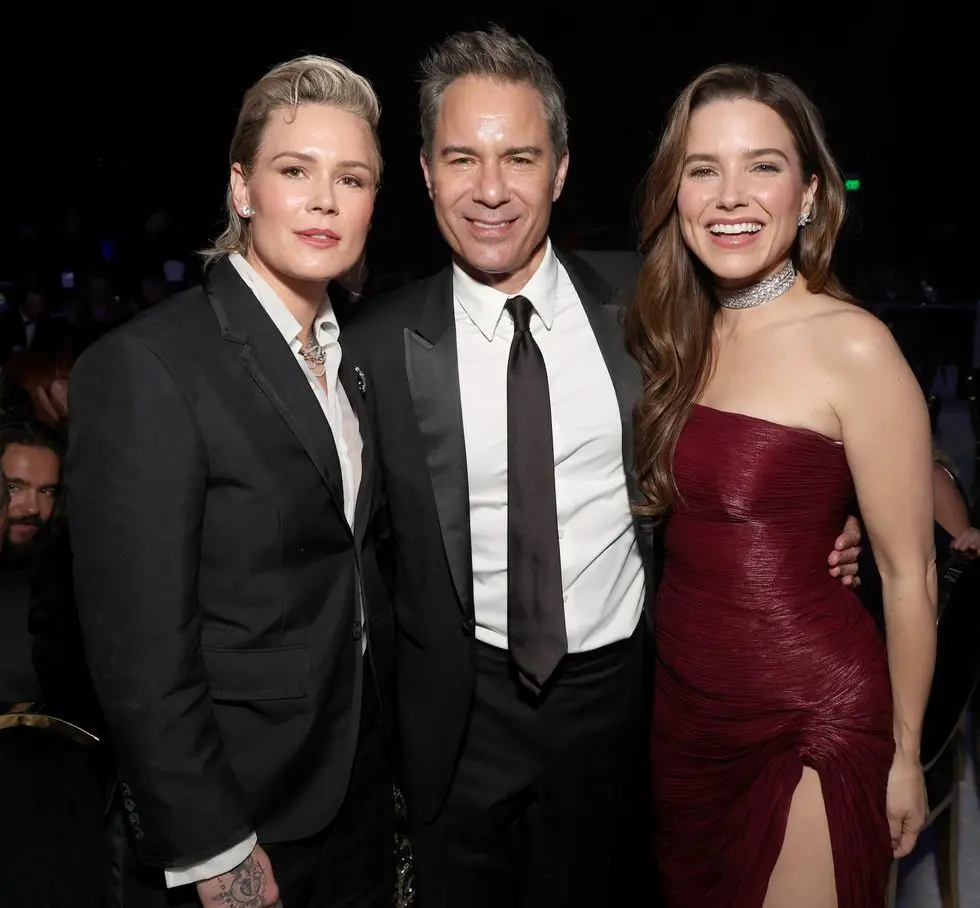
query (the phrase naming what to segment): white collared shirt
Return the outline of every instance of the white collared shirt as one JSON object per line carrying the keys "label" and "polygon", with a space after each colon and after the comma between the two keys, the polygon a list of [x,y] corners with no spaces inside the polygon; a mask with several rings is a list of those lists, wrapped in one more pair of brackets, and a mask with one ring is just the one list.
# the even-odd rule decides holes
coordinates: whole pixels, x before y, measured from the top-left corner
{"label": "white collared shirt", "polygon": [[228,258],[238,273],[253,292],[290,347],[302,372],[316,396],[333,435],[341,468],[344,498],[344,511],[349,525],[353,527],[355,506],[361,478],[363,446],[357,418],[339,378],[342,353],[340,342],[340,330],[328,296],[314,319],[313,330],[315,339],[326,351],[324,380],[330,393],[325,393],[322,385],[309,369],[301,353],[301,326],[270,286],[240,254],[232,254]]}
{"label": "white collared shirt", "polygon": [[[568,652],[588,651],[628,638],[639,624],[644,600],[644,574],[630,509],[622,453],[622,424],[615,389],[587,315],[570,279],[548,243],[542,263],[520,292],[532,303],[531,332],[543,355],[549,378],[554,443],[557,516]],[[459,375],[469,488],[476,639],[500,648],[507,648],[507,369],[514,324],[504,308],[508,295],[478,282],[454,264],[453,285]]]}
{"label": "white collared shirt", "polygon": [[[252,291],[293,352],[299,368],[307,379],[331,430],[341,467],[345,517],[353,529],[356,502],[361,480],[363,444],[357,418],[339,378],[339,370],[342,359],[339,327],[328,296],[315,319],[313,329],[315,339],[326,351],[324,378],[329,394],[309,369],[301,353],[301,326],[272,288],[240,254],[232,254],[228,258],[242,279]],[[253,833],[244,840],[218,855],[193,865],[164,870],[167,888],[195,883],[229,872],[247,858],[257,844],[257,836]],[[366,632],[362,638],[362,653],[367,644]]]}

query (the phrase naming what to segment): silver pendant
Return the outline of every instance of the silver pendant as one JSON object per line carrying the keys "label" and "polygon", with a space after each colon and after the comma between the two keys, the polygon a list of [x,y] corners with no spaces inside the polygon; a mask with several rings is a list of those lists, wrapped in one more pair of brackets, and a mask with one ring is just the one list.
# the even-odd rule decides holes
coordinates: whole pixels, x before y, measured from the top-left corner
{"label": "silver pendant", "polygon": [[325,373],[325,369],[326,349],[318,344],[311,338],[307,343],[302,346],[300,352],[310,371],[317,378],[322,377]]}

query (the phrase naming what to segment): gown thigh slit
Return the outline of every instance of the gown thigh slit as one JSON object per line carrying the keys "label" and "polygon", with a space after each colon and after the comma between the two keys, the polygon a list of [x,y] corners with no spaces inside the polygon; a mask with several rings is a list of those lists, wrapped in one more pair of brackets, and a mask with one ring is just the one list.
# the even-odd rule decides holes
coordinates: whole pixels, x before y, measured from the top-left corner
{"label": "gown thigh slit", "polygon": [[666,528],[666,566],[656,608],[657,657],[651,750],[657,823],[656,850],[667,908],[761,908],[784,841],[791,803],[807,765],[819,774],[829,830],[839,908],[882,908],[892,851],[885,809],[887,777],[893,755],[892,704],[885,643],[872,617],[854,593],[829,575],[826,558],[849,513],[855,513],[854,490],[843,447],[819,434],[697,405],[679,440],[673,465],[680,497]]}

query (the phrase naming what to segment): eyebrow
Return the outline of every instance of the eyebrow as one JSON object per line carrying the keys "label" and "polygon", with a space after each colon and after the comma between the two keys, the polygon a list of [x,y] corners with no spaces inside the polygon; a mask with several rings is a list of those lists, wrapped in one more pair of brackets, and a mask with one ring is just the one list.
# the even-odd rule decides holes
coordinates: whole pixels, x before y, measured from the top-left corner
{"label": "eyebrow", "polygon": [[[526,145],[522,146],[513,146],[504,150],[503,157],[526,156],[543,156],[543,151],[540,147],[532,145]],[[453,145],[444,147],[441,151],[441,156],[447,156],[453,154],[460,154],[475,157],[480,157],[479,153],[475,148],[468,146],[462,146]]]}
{"label": "eyebrow", "polygon": [[[777,148],[761,148],[747,151],[742,156],[746,158],[752,159],[769,156],[777,156],[789,163],[791,163],[787,155],[781,150]],[[697,153],[686,156],[684,163],[685,166],[694,162],[720,163],[720,159],[715,155],[709,154]]]}
{"label": "eyebrow", "polygon": [[[33,484],[28,480],[20,477],[8,475],[4,477],[6,484],[30,488]],[[59,488],[61,484],[60,480],[53,483],[43,483],[35,486],[40,489],[55,488]]]}
{"label": "eyebrow", "polygon": [[[273,163],[281,158],[290,158],[313,164],[317,163],[317,159],[312,155],[306,153],[295,151],[284,151],[275,155],[271,160]],[[363,169],[372,173],[374,172],[374,168],[369,164],[365,162],[351,159],[337,162],[335,166],[340,168],[355,169]]]}

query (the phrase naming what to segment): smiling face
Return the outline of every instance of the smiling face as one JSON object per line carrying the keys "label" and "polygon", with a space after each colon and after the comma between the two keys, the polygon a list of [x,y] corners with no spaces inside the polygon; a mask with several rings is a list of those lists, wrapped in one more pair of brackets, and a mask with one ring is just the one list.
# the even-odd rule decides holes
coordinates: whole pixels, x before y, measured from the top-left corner
{"label": "smiling face", "polygon": [[431,160],[423,153],[421,163],[440,231],[460,262],[479,279],[509,294],[520,290],[535,271],[543,257],[552,204],[560,195],[569,165],[567,152],[556,163],[540,93],[528,84],[498,82],[468,75],[451,83],[443,95],[436,124]]}
{"label": "smiling face", "polygon": [[240,164],[233,165],[231,176],[233,200],[239,213],[251,208],[247,261],[277,290],[294,281],[325,283],[348,272],[362,256],[373,212],[379,165],[370,126],[358,116],[327,104],[305,104],[293,110],[280,108],[269,116],[254,165],[248,175]]}
{"label": "smiling face", "polygon": [[780,116],[767,105],[746,98],[713,101],[691,113],[683,170],[676,203],[685,244],[715,276],[720,286],[738,287],[756,282],[776,271],[789,256],[799,230],[799,217],[811,211],[817,184],[816,176],[804,175],[792,134]]}

